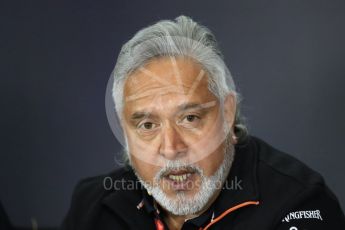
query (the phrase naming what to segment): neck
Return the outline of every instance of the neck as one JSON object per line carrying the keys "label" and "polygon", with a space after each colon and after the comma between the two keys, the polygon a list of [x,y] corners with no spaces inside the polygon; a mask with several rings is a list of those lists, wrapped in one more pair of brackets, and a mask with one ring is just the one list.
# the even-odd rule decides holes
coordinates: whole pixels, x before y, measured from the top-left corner
{"label": "neck", "polygon": [[168,225],[169,229],[170,230],[178,230],[182,229],[182,227],[184,223],[186,220],[194,218],[198,216],[199,215],[188,215],[178,216],[170,213],[166,213],[166,215],[164,215],[164,220],[167,225]]}
{"label": "neck", "polygon": [[162,207],[161,207],[163,211],[164,217],[163,217],[166,224],[168,225],[169,229],[170,230],[178,230],[182,229],[183,224],[188,220],[197,217],[203,213],[208,209],[218,196],[221,190],[217,190],[213,196],[211,198],[207,204],[202,210],[195,214],[183,215],[175,215],[171,213]]}

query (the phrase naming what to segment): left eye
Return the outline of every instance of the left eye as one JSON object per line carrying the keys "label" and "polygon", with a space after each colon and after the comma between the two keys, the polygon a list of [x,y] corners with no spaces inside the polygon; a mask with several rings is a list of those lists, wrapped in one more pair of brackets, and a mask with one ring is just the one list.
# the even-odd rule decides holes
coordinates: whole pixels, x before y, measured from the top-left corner
{"label": "left eye", "polygon": [[184,117],[184,121],[185,120],[189,122],[192,122],[198,119],[199,119],[199,117],[195,115],[188,115]]}
{"label": "left eye", "polygon": [[139,128],[146,131],[154,129],[158,126],[157,125],[151,122],[146,122],[144,123],[140,125],[139,124]]}
{"label": "left eye", "polygon": [[194,129],[200,126],[201,124],[201,117],[193,114],[190,114],[183,117],[182,118],[179,123],[179,125],[183,126],[185,128],[190,129]]}

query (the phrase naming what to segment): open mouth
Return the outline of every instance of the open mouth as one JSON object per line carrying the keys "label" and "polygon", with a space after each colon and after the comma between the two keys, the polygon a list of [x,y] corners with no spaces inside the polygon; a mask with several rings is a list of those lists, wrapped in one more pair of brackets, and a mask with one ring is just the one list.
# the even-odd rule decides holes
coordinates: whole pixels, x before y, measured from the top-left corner
{"label": "open mouth", "polygon": [[193,174],[189,173],[185,173],[187,174],[177,175],[170,174],[168,177],[169,179],[174,181],[177,182],[183,182],[189,178],[191,178],[189,177]]}
{"label": "open mouth", "polygon": [[172,170],[165,174],[163,178],[167,181],[169,186],[174,190],[180,190],[178,191],[184,190],[188,190],[192,189],[193,185],[193,183],[196,179],[196,172],[193,170]]}

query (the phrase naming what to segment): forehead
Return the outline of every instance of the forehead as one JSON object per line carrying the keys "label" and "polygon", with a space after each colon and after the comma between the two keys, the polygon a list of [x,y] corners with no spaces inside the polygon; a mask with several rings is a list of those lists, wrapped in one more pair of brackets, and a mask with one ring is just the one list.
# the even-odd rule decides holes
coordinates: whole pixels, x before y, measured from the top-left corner
{"label": "forehead", "polygon": [[216,100],[215,96],[208,90],[208,73],[202,68],[200,64],[189,58],[181,57],[161,57],[153,59],[148,63],[138,69],[130,75],[125,83],[124,90],[124,101],[125,109],[143,109],[148,106],[153,107],[157,107],[158,106],[166,110],[168,106],[178,106],[179,104],[191,102],[194,103],[205,103]]}

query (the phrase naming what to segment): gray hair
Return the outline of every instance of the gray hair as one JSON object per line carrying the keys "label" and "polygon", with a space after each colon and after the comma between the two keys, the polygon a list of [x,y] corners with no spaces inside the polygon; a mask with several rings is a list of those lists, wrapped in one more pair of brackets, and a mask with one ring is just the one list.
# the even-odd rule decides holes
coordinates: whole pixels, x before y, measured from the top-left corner
{"label": "gray hair", "polygon": [[247,137],[248,132],[240,112],[240,96],[237,92],[230,72],[223,60],[223,56],[217,44],[215,37],[209,29],[197,23],[187,16],[178,16],[175,21],[169,20],[162,20],[137,32],[133,38],[123,45],[118,57],[112,76],[114,79],[112,94],[114,100],[116,112],[120,120],[122,120],[122,113],[124,102],[124,96],[123,94],[125,81],[130,74],[150,61],[152,58],[165,56],[170,57],[190,57],[202,66],[209,76],[208,81],[208,89],[218,98],[222,105],[226,96],[230,93],[234,94],[236,98],[237,107],[234,124],[235,128],[235,134],[240,142]]}

